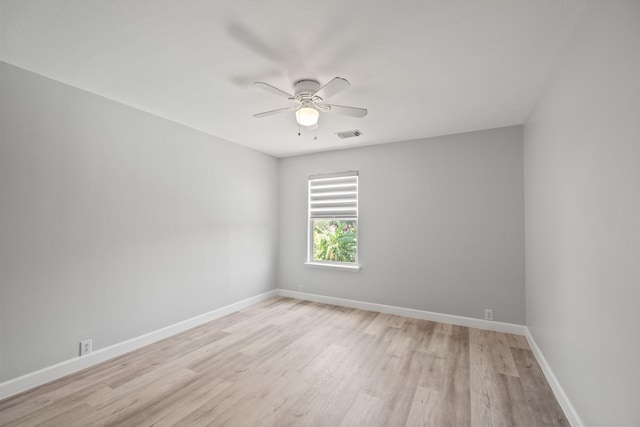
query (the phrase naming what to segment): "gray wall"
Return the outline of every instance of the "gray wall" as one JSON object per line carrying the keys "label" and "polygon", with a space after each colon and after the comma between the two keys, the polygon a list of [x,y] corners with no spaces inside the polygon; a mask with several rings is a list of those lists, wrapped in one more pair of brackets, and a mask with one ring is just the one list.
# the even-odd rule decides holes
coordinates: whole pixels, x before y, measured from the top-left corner
{"label": "gray wall", "polygon": [[577,411],[587,425],[640,425],[640,227],[640,1],[595,1],[585,19],[525,128],[526,259],[527,321],[530,330]]}
{"label": "gray wall", "polygon": [[[494,308],[496,320],[523,324],[525,320],[522,127],[511,127],[421,140],[286,158],[280,161],[280,226],[278,283],[281,288],[297,291],[302,284],[305,292],[478,318],[483,318],[485,308]],[[307,243],[307,175],[358,169],[360,186],[359,255],[362,268],[359,273],[315,269],[304,266]]]}
{"label": "gray wall", "polygon": [[277,232],[277,160],[273,158],[3,63],[1,70],[1,120],[0,211],[1,381],[77,356],[79,340],[92,337],[96,350],[275,288]]}

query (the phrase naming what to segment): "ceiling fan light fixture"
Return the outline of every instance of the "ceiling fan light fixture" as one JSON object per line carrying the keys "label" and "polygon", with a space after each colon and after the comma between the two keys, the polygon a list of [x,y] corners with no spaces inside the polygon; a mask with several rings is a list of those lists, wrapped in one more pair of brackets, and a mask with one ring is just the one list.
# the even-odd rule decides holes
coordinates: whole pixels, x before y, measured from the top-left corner
{"label": "ceiling fan light fixture", "polygon": [[313,126],[317,124],[319,117],[319,111],[315,108],[308,106],[304,106],[300,108],[295,112],[296,119],[299,124],[303,126]]}

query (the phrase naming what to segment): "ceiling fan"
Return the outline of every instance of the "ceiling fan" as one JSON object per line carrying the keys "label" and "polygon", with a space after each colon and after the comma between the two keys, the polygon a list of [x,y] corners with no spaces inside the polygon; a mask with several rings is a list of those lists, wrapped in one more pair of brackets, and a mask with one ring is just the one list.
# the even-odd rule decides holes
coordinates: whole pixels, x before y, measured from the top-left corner
{"label": "ceiling fan", "polygon": [[336,77],[329,82],[321,87],[318,81],[309,79],[300,80],[294,83],[294,96],[265,82],[254,82],[254,85],[280,97],[286,98],[295,103],[289,107],[272,110],[252,115],[257,118],[265,117],[276,114],[288,112],[295,112],[296,119],[299,124],[310,129],[316,129],[318,126],[318,121],[320,112],[334,113],[361,118],[367,115],[367,109],[353,107],[329,104],[324,100],[336,94],[349,87],[350,83],[345,79],[340,77]]}

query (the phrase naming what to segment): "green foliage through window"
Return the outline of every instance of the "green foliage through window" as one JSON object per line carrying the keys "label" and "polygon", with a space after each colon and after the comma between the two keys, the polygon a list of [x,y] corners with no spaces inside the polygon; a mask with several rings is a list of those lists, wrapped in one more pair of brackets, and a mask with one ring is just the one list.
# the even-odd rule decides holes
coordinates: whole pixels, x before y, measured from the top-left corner
{"label": "green foliage through window", "polygon": [[357,220],[321,220],[315,219],[313,223],[314,236],[313,257],[314,260],[345,262],[356,262],[357,238]]}

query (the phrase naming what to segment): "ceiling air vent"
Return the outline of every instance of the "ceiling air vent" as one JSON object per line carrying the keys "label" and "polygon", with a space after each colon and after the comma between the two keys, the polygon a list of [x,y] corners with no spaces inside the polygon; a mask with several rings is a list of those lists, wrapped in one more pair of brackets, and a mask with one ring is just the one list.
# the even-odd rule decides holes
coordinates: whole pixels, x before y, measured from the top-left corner
{"label": "ceiling air vent", "polygon": [[336,133],[337,136],[342,139],[350,138],[354,137],[358,137],[362,135],[362,132],[358,130],[351,130],[349,131],[345,131]]}

